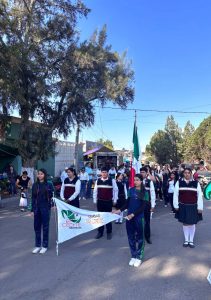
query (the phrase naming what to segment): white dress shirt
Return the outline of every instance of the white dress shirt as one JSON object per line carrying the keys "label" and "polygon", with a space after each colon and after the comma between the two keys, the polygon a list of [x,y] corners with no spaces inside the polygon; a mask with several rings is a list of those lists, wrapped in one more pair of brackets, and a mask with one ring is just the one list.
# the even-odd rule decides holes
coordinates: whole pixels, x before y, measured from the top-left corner
{"label": "white dress shirt", "polygon": [[[156,201],[155,190],[154,185],[152,180],[150,180],[150,193],[151,203],[151,207],[154,208],[156,204],[155,199]],[[146,181],[146,180],[145,178],[143,181],[144,185]]]}
{"label": "white dress shirt", "polygon": [[[79,179],[78,179],[75,184],[75,191],[69,199],[66,199],[70,201],[71,201],[75,199],[80,193],[81,187],[81,183]],[[65,184],[63,181],[61,188],[60,195],[60,196],[62,200],[65,200],[64,196]]]}
{"label": "white dress shirt", "polygon": [[[114,203],[115,204],[116,204],[118,197],[118,188],[115,180],[113,179],[112,179],[113,195],[112,200]],[[97,194],[98,190],[97,185],[97,180],[95,183],[93,194],[93,201],[96,205],[97,201]],[[105,179],[101,178],[102,181],[105,181],[109,179],[107,178]]]}
{"label": "white dress shirt", "polygon": [[[197,206],[198,210],[203,210],[203,196],[201,187],[198,181],[197,188]],[[178,209],[179,207],[179,182],[178,180],[175,186],[173,200],[173,205],[175,209]],[[187,182],[185,179],[184,180]]]}

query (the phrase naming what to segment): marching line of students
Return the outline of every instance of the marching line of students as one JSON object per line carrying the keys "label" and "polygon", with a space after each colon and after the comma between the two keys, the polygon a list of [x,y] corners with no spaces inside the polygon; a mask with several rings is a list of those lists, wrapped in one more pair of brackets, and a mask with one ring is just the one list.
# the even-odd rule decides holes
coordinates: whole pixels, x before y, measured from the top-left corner
{"label": "marching line of students", "polygon": [[[142,167],[139,174],[135,174],[134,187],[127,190],[123,174],[118,172],[115,179],[110,177],[106,168],[101,168],[101,173],[95,183],[93,193],[93,201],[99,212],[111,212],[121,215],[117,223],[123,223],[123,212],[127,209],[126,222],[126,229],[131,256],[129,263],[130,266],[139,267],[143,261],[145,241],[150,244],[152,243],[151,238],[150,217],[155,208],[156,202],[155,189],[153,175],[149,176],[149,171],[146,167]],[[179,222],[183,224],[183,231],[185,240],[182,246],[187,247],[194,248],[195,225],[202,220],[203,200],[201,187],[198,181],[193,179],[191,169],[185,168],[183,172],[183,176],[177,180],[174,172],[169,173],[170,177],[168,178],[166,194],[170,203],[172,211]],[[47,172],[43,169],[39,169],[37,181],[32,185],[32,211],[34,215],[35,247],[32,252],[44,254],[47,250],[48,246],[49,224],[50,216],[51,202],[53,195],[52,185],[47,182]],[[69,168],[66,170],[67,176],[62,184],[60,195],[62,200],[76,207],[80,207],[79,200],[79,195],[81,195],[81,184],[83,180],[88,182],[89,178],[83,168],[78,178],[74,168]],[[112,222],[107,224],[106,223],[107,239],[112,240]],[[104,233],[104,225],[98,228],[96,239],[102,238]],[[41,230],[43,239],[41,242]],[[82,194],[84,195],[85,189]]]}

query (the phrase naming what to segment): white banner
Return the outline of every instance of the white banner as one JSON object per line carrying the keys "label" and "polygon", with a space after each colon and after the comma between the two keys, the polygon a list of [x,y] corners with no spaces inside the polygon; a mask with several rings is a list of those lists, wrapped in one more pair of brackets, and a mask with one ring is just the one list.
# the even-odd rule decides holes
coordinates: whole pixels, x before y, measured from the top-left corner
{"label": "white banner", "polygon": [[57,209],[58,223],[58,244],[68,240],[78,235],[88,232],[115,220],[119,219],[119,215],[106,212],[91,211],[77,208],[66,203],[58,199],[54,198],[56,205]]}

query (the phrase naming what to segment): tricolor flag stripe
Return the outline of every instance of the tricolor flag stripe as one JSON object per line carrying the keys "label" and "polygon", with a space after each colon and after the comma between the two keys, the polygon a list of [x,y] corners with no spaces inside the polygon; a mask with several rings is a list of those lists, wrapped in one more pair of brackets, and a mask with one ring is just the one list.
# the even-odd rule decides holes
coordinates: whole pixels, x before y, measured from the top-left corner
{"label": "tricolor flag stripe", "polygon": [[133,160],[131,164],[130,181],[130,187],[133,187],[134,185],[134,180],[135,174],[139,173],[141,165],[139,161],[140,155],[140,151],[138,137],[138,132],[136,122],[136,120],[134,124],[133,137],[133,147],[134,145],[133,154]]}

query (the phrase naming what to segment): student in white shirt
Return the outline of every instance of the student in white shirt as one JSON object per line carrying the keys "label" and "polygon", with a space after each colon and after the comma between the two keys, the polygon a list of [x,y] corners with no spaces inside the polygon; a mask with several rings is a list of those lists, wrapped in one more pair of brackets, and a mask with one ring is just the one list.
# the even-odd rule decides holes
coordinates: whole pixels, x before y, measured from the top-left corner
{"label": "student in white shirt", "polygon": [[79,200],[79,196],[81,187],[81,183],[78,177],[74,168],[68,168],[67,172],[68,176],[64,181],[61,188],[60,195],[61,199],[71,205],[79,208],[80,207]]}
{"label": "student in white shirt", "polygon": [[115,168],[116,167],[112,166],[108,173],[110,178],[115,179],[117,173]]}
{"label": "student in white shirt", "polygon": [[68,167],[65,167],[65,169],[61,174],[60,178],[62,182],[62,184],[67,177],[68,177],[67,173]]}
{"label": "student in white shirt", "polygon": [[86,189],[89,178],[89,177],[88,173],[85,172],[85,168],[81,168],[80,175],[79,173],[79,177],[81,184],[80,199],[81,200],[86,200]]}
{"label": "student in white shirt", "polygon": [[195,234],[196,226],[197,223],[202,220],[203,202],[203,197],[201,187],[198,181],[192,179],[192,170],[189,168],[185,168],[183,174],[184,178],[178,180],[175,186],[173,201],[173,204],[176,211],[175,218],[177,218],[179,222],[183,223],[183,229],[185,240],[182,247],[187,247],[194,248],[195,246],[193,242]]}
{"label": "student in white shirt", "polygon": [[175,187],[176,181],[176,177],[174,172],[171,172],[170,175],[170,179],[168,181],[168,202],[170,203],[171,207],[171,212],[174,213],[175,213],[175,210],[173,204],[173,198]]}

